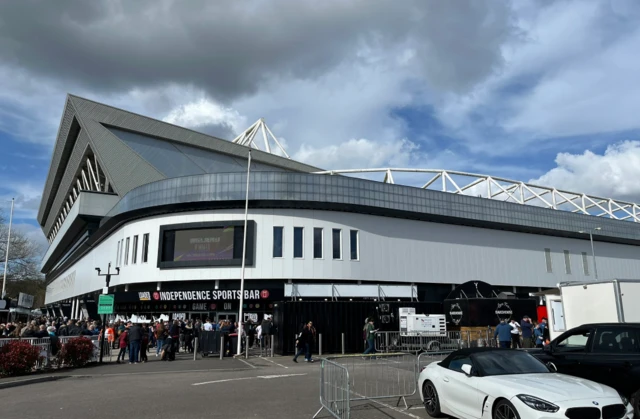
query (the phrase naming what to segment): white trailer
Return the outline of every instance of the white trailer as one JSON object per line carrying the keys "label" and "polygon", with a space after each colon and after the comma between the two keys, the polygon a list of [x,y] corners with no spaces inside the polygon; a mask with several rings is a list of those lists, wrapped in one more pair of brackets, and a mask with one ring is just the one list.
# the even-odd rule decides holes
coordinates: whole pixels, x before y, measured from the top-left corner
{"label": "white trailer", "polygon": [[640,322],[640,280],[631,280],[616,279],[612,280],[587,282],[570,282],[558,284],[558,293],[551,292],[539,293],[546,297],[550,336],[552,340],[565,331],[584,324],[597,323],[621,323]]}

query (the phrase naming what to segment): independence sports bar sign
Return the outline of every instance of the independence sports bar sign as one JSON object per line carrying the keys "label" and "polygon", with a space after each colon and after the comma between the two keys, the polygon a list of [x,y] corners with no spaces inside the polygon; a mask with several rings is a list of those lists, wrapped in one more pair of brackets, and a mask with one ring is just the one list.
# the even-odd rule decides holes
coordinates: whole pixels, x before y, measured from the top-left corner
{"label": "independence sports bar sign", "polygon": [[[171,302],[190,301],[205,301],[228,300],[239,300],[241,296],[240,290],[205,290],[201,291],[166,291],[144,292],[138,292],[139,301],[167,301]],[[244,290],[244,300],[253,300],[268,299],[270,294],[268,290]]]}

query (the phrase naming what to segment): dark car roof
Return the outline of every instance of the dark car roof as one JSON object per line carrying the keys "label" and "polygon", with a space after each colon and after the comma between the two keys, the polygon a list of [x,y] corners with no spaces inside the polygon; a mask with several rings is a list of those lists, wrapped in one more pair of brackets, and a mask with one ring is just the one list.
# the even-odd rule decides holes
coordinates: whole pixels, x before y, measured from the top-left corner
{"label": "dark car roof", "polygon": [[474,348],[465,348],[454,351],[449,354],[441,363],[442,364],[448,365],[451,359],[458,356],[470,356],[475,354],[488,352],[499,351],[512,350],[510,349],[497,348],[487,347],[476,347]]}
{"label": "dark car roof", "polygon": [[640,323],[588,323],[577,327],[575,328],[590,327],[615,327],[630,328],[628,327],[635,328],[640,328]]}

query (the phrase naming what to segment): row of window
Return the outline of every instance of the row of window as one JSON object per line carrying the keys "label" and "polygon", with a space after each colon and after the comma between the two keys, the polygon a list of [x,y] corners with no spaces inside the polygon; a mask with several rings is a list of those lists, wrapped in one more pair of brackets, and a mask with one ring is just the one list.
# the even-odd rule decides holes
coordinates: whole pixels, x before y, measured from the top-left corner
{"label": "row of window", "polygon": [[[569,250],[564,250],[565,274],[572,274],[571,259],[571,255]],[[550,248],[545,248],[545,257],[546,267],[547,273],[553,273],[553,267]],[[589,276],[589,267],[587,253],[585,252],[581,252],[582,265],[584,274],[585,276]]]}
{"label": "row of window", "polygon": [[[293,258],[304,258],[304,227],[293,227]],[[313,259],[323,259],[324,239],[324,229],[316,226],[313,230]],[[284,227],[278,226],[273,226],[273,258],[279,258],[283,257],[284,231]],[[342,229],[335,228],[331,230],[332,250],[332,258],[335,260],[343,260],[342,237]],[[358,238],[359,234],[359,230],[349,230],[349,248],[351,260],[359,260],[359,242]]]}
{"label": "row of window", "polygon": [[[133,238],[133,245],[130,253],[130,236],[117,242],[116,268],[122,265],[128,265],[131,259],[131,264],[136,264],[138,260],[139,235],[135,235]],[[149,232],[143,235],[142,244],[141,263],[148,263]]]}

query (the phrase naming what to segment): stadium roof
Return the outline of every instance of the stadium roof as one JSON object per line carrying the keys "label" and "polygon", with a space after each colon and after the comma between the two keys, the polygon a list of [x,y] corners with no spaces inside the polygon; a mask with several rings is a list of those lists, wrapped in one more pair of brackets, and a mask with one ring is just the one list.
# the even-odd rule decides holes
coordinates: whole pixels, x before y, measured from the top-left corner
{"label": "stadium roof", "polygon": [[[248,147],[225,140],[68,94],[39,210],[37,219],[50,242],[82,189],[122,196],[136,187],[163,179],[190,175],[228,171],[246,164],[241,162],[247,158]],[[283,157],[255,149],[251,158],[256,164],[255,170],[314,172],[320,169]]]}

